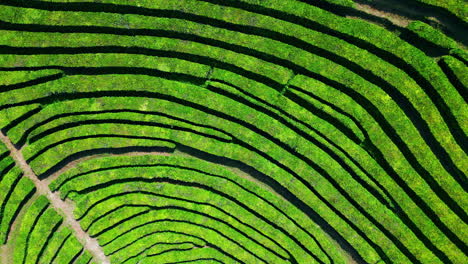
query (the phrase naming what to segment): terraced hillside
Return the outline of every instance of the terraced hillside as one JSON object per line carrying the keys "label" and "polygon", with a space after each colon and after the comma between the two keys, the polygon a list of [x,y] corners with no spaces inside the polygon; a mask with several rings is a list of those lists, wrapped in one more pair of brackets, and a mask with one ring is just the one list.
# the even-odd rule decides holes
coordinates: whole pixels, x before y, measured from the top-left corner
{"label": "terraced hillside", "polygon": [[468,139],[467,2],[453,0],[376,0],[260,0],[54,0],[42,1],[0,0],[0,264],[92,263],[265,263],[269,264],[350,263],[468,263]]}

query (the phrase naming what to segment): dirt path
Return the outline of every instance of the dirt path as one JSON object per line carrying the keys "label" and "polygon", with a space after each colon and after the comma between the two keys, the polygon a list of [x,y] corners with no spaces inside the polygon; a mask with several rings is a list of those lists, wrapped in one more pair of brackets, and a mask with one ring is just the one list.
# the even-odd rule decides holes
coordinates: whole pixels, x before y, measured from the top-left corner
{"label": "dirt path", "polygon": [[435,7],[416,2],[399,0],[375,0],[370,2],[363,0],[354,0],[356,9],[374,16],[386,19],[395,25],[402,27],[406,27],[407,24],[415,20],[420,20],[426,23],[431,24],[461,44],[465,47],[468,46],[468,37],[465,33],[468,25],[454,15]]}
{"label": "dirt path", "polygon": [[10,256],[9,249],[8,250],[8,245],[3,245],[1,246],[0,247],[0,264],[7,264],[9,260],[8,261],[8,256]]}
{"label": "dirt path", "polygon": [[110,262],[99,245],[96,239],[91,238],[86,232],[84,232],[79,223],[73,218],[73,206],[62,201],[56,193],[52,193],[48,186],[45,182],[39,180],[31,168],[27,163],[22,154],[18,149],[16,149],[8,137],[0,131],[0,140],[7,146],[11,153],[10,154],[17,164],[23,171],[25,176],[31,179],[34,183],[37,189],[37,193],[46,196],[58,213],[64,217],[64,221],[74,232],[77,239],[83,243],[85,249],[89,251],[99,263],[105,264],[109,264]]}
{"label": "dirt path", "polygon": [[168,156],[172,154],[171,152],[167,152],[156,151],[152,152],[130,152],[119,154],[103,154],[91,155],[81,158],[72,161],[64,166],[59,170],[51,174],[51,175],[41,181],[48,185],[56,179],[61,175],[67,171],[77,166],[78,164],[88,160],[99,158],[115,156],[136,156],[151,155]]}
{"label": "dirt path", "polygon": [[[43,183],[47,185],[51,183],[61,175],[67,171],[75,167],[80,163],[97,158],[115,156],[132,156],[155,155],[164,156],[175,155],[194,158],[199,158],[188,153],[178,150],[173,153],[169,152],[162,152],[158,151],[150,152],[131,152],[119,154],[102,154],[86,156],[86,157],[75,160],[67,164],[60,169],[41,181]],[[275,195],[286,202],[288,200],[268,185],[258,180],[248,173],[245,172],[238,168],[225,165],[217,164],[229,170],[235,174],[256,184],[267,190]]]}

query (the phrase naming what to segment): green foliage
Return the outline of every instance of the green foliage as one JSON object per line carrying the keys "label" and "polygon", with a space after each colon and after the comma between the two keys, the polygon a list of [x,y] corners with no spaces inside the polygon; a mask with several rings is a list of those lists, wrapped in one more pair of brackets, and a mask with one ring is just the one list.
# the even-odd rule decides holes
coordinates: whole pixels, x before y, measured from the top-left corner
{"label": "green foliage", "polygon": [[[455,41],[420,20],[409,24],[408,29],[452,54],[435,60],[386,29],[362,20],[336,15],[330,6],[338,8],[340,14],[354,5],[351,0],[297,1],[171,1],[129,0],[78,1],[51,1],[46,4],[39,1],[8,1],[2,4],[1,20],[0,75],[0,128],[21,152],[35,173],[41,178],[63,168],[48,186],[77,207],[73,213],[85,231],[97,239],[112,263],[148,263],[193,261],[197,258],[214,258],[225,263],[283,263],[294,257],[297,263],[346,263],[350,255],[339,247],[351,248],[364,262],[427,263],[465,263],[466,238],[463,234],[468,199],[465,191],[466,157],[463,143],[468,127],[464,90],[466,86],[466,53]],[[13,245],[13,263],[87,263],[94,260],[45,197],[34,195],[34,185],[7,156],[0,161],[0,229],[2,242]],[[466,5],[453,1],[417,0],[447,9],[465,20]],[[150,151],[162,149],[169,151],[150,155],[121,153],[117,150]],[[27,82],[52,77],[35,85],[23,85]],[[0,143],[0,154],[9,152]]]}
{"label": "green foliage", "polygon": [[1,220],[0,231],[0,240],[4,245],[7,241],[7,237],[11,230],[11,225],[14,220],[17,213],[22,209],[21,205],[27,201],[28,197],[35,191],[35,187],[31,180],[27,178],[19,178],[23,175],[20,173],[18,168],[16,168],[5,174],[0,184],[0,188],[2,191],[0,195],[0,201],[3,206],[0,219]]}
{"label": "green foliage", "polygon": [[456,41],[447,36],[438,30],[427,24],[423,22],[419,21],[414,21],[409,24],[407,28],[415,33],[419,36],[437,45],[447,49],[454,49],[459,47]]}
{"label": "green foliage", "polygon": [[[165,183],[152,184],[146,183],[140,185],[136,182],[110,186],[100,191],[91,193],[81,192],[86,186],[95,186],[97,181],[103,183],[103,177],[108,181],[119,179],[131,179],[137,173],[139,177],[148,178],[170,177],[176,179],[208,185],[229,195],[235,194],[236,199],[260,213],[271,219],[277,219],[281,222],[290,222],[283,215],[266,202],[273,203],[290,217],[305,217],[293,208],[288,207],[286,203],[266,190],[220,167],[214,167],[209,163],[194,158],[155,156],[122,157],[112,157],[92,160],[81,164],[76,168],[72,169],[52,183],[53,188],[59,190],[64,198],[70,192],[70,188],[83,194],[74,197],[78,205],[75,217],[81,217],[90,205],[114,193],[122,193],[134,190],[143,191],[143,190],[176,197],[191,197],[192,201],[202,202],[218,206],[242,220],[245,224],[240,226],[243,231],[246,224],[261,226],[262,232],[275,232],[273,236],[278,242],[289,239],[263,223],[250,214],[234,203],[221,197],[202,189],[179,186]],[[92,220],[97,216],[101,215],[103,211],[112,208],[118,208],[123,205],[130,205],[120,209],[93,223],[88,232],[95,234],[122,219],[148,211],[150,204],[168,203],[172,205],[182,205],[186,208],[198,209],[199,211],[235,224],[235,220],[222,214],[219,209],[173,200],[166,199],[159,197],[153,201],[148,195],[140,195],[136,193],[109,200],[97,206],[82,219],[83,226],[88,229]],[[125,164],[137,166],[125,169],[104,170],[100,173],[92,173],[86,174],[86,171],[92,171],[97,168],[116,167]],[[114,236],[120,233],[119,228],[114,232],[107,232],[99,237],[101,243],[105,244]],[[168,166],[169,164],[192,167],[200,171],[206,171],[210,175],[206,175],[185,169],[179,169]],[[107,252],[114,252],[121,244],[117,240],[104,247]],[[305,233],[295,233],[303,243],[310,240]],[[133,238],[120,238],[119,241],[133,240],[138,238],[142,233],[136,231]],[[331,246],[324,237],[319,240],[322,245],[327,248]],[[297,232],[293,225],[285,225],[291,233]],[[130,204],[143,204],[147,206],[131,208]],[[258,234],[251,230],[247,233],[257,238]],[[154,168],[137,167],[139,166],[153,164]],[[84,174],[85,176],[78,178],[71,178],[75,175]],[[289,248],[290,243],[280,243]],[[266,240],[266,245],[275,246]],[[210,176],[214,174],[221,175],[216,177]],[[316,235],[320,235],[320,233],[312,231]],[[275,252],[282,252],[278,248]],[[305,224],[306,218],[301,224]],[[136,202],[140,199],[140,203]]]}
{"label": "green foliage", "polygon": [[451,56],[443,56],[442,59],[453,73],[455,78],[461,83],[464,88],[468,87],[468,69],[465,64],[461,61]]}
{"label": "green foliage", "polygon": [[19,228],[19,231],[15,239],[14,258],[14,263],[23,263],[27,256],[25,254],[28,248],[34,243],[30,241],[30,235],[32,231],[33,231],[38,219],[41,215],[47,208],[49,206],[49,202],[45,196],[39,196],[28,208],[25,214],[21,220],[21,224]]}
{"label": "green foliage", "polygon": [[63,246],[64,250],[61,250],[58,254],[55,260],[56,263],[69,263],[74,259],[76,255],[80,254],[83,250],[83,245],[78,241],[76,237],[72,235],[67,238]]}
{"label": "green foliage", "polygon": [[461,0],[446,0],[442,1],[438,0],[411,0],[414,1],[425,3],[430,5],[444,8],[466,22],[468,22],[468,6],[465,1]]}

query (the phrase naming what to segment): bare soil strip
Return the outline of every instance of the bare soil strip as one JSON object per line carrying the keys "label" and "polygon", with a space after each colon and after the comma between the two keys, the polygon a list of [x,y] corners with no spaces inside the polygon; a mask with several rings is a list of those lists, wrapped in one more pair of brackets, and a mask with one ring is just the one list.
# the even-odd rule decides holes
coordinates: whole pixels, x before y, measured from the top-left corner
{"label": "bare soil strip", "polygon": [[[87,156],[73,161],[62,167],[61,169],[41,181],[47,185],[51,183],[61,175],[67,171],[75,167],[80,163],[97,158],[115,156],[135,156],[152,155],[165,156],[174,155],[194,158],[198,159],[199,157],[190,154],[176,149],[175,153],[169,152],[162,152],[158,151],[150,152],[131,152],[119,154],[100,154]],[[248,173],[245,172],[238,168],[226,165],[220,164],[219,165],[229,170],[235,174],[256,184],[272,193],[286,202],[288,200],[272,188],[266,184],[258,180]]]}
{"label": "bare soil strip", "polygon": [[9,263],[8,256],[10,256],[8,245],[4,245],[0,246],[0,264],[5,264]]}
{"label": "bare soil strip", "polygon": [[390,13],[392,12],[377,9],[372,6],[367,4],[357,3],[356,2],[355,7],[355,8],[366,13],[382,18],[388,19],[390,21],[395,25],[402,27],[406,27],[412,20],[408,18],[395,13]]}
{"label": "bare soil strip", "polygon": [[37,189],[38,194],[46,196],[49,200],[51,204],[59,214],[63,216],[65,221],[74,232],[75,236],[83,243],[85,249],[89,251],[99,263],[106,264],[110,264],[110,262],[99,245],[96,239],[91,238],[81,227],[79,223],[74,219],[73,212],[73,206],[61,200],[57,193],[52,193],[48,186],[45,182],[39,180],[37,176],[32,169],[27,163],[22,154],[18,149],[16,149],[8,137],[0,131],[0,140],[7,146],[11,153],[10,154],[17,164],[23,171],[25,176],[31,179],[34,183]]}

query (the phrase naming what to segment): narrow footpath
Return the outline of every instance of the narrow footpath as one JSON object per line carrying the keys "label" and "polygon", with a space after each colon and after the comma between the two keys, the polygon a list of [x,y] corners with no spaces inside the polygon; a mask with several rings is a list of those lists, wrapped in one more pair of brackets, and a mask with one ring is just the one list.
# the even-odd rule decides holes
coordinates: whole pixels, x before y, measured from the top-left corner
{"label": "narrow footpath", "polygon": [[15,147],[7,136],[0,131],[0,140],[7,146],[10,151],[10,156],[14,159],[16,163],[22,170],[25,176],[31,179],[34,183],[37,189],[38,194],[46,196],[55,210],[64,217],[64,223],[68,225],[74,232],[74,234],[77,238],[84,246],[85,250],[88,250],[94,257],[98,263],[107,264],[111,263],[105,255],[103,250],[99,245],[96,239],[91,238],[81,227],[79,223],[74,219],[73,212],[73,206],[62,201],[56,193],[52,193],[49,187],[45,182],[40,180],[26,161],[20,150]]}

